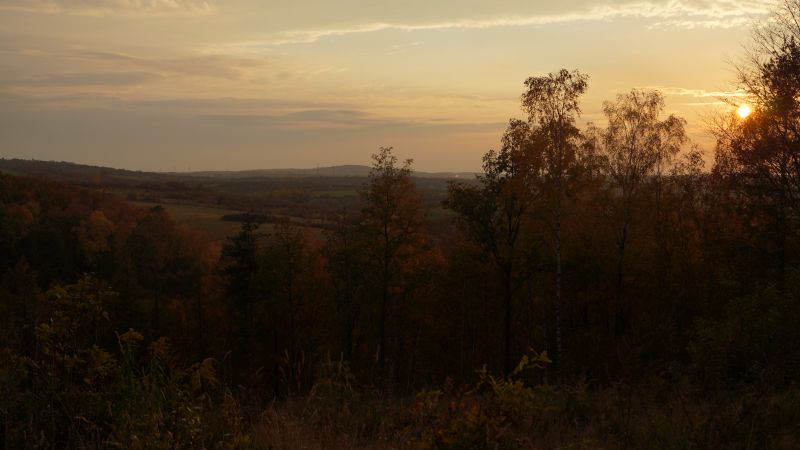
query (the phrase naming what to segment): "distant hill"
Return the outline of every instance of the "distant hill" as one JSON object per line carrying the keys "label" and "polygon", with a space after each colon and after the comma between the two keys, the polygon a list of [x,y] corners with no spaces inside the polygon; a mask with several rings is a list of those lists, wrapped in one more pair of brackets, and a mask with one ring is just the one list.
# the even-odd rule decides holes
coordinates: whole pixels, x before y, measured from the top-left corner
{"label": "distant hill", "polygon": [[[314,168],[310,169],[266,169],[231,171],[169,172],[146,172],[78,164],[66,162],[14,159],[0,159],[0,172],[18,175],[28,175],[43,176],[60,179],[72,179],[81,178],[87,181],[94,179],[100,180],[137,181],[166,181],[171,179],[202,178],[225,179],[279,178],[294,177],[367,177],[370,170],[370,166],[358,165],[344,165]],[[456,178],[473,179],[475,174],[470,172],[420,172],[414,171],[413,176],[419,178],[448,179]]]}
{"label": "distant hill", "polygon": [[154,182],[167,181],[173,177],[165,174],[129,170],[79,164],[61,161],[48,161],[17,159],[0,159],[0,172],[13,175],[25,175],[36,176],[65,181],[73,181],[78,180],[97,183],[110,181],[131,182]]}
{"label": "distant hill", "polygon": [[[337,166],[331,166],[306,169],[267,169],[232,171],[214,171],[192,172],[174,173],[182,175],[189,176],[235,178],[274,177],[364,177],[368,176],[370,170],[370,166],[360,165],[339,165]],[[467,172],[421,172],[415,171],[412,176],[422,178],[473,178],[475,173]]]}
{"label": "distant hill", "polygon": [[343,165],[339,166],[322,167],[311,169],[264,169],[233,171],[207,171],[193,172],[173,173],[184,175],[202,177],[225,178],[229,179],[234,178],[282,177],[312,177],[316,176],[327,177],[364,177],[368,176],[369,170],[369,166],[353,165]]}

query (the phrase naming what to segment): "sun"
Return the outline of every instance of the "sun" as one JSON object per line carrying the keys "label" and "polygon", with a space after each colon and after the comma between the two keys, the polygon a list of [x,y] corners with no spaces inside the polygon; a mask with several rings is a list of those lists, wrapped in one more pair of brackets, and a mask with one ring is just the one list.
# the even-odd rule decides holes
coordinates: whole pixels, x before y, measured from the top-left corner
{"label": "sun", "polygon": [[742,104],[737,110],[737,114],[743,119],[745,119],[750,115],[752,111],[750,107],[746,104]]}

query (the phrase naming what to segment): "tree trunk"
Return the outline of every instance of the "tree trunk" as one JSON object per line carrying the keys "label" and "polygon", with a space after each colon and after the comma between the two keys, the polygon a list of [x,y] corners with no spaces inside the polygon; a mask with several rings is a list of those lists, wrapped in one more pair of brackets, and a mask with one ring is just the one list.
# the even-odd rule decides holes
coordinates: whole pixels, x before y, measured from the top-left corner
{"label": "tree trunk", "polygon": [[562,354],[561,306],[562,259],[561,248],[561,206],[559,200],[556,212],[555,244],[556,262],[555,287],[555,321],[556,343],[556,371],[557,381],[561,383],[561,378],[563,363]]}
{"label": "tree trunk", "polygon": [[384,273],[382,277],[382,285],[379,326],[379,340],[378,353],[379,365],[378,376],[381,381],[384,381],[385,371],[386,347],[385,348],[386,334],[385,330],[388,296],[388,283],[386,274],[384,268]]}
{"label": "tree trunk", "polygon": [[513,314],[512,309],[512,287],[511,270],[509,266],[505,274],[504,301],[505,312],[504,319],[504,375],[508,376],[511,372],[512,360],[511,352],[512,338],[512,327],[511,323]]}
{"label": "tree trunk", "polygon": [[618,245],[617,278],[616,295],[616,304],[615,306],[617,318],[613,321],[615,336],[619,337],[625,332],[626,313],[624,310],[623,299],[624,277],[624,259],[627,242],[628,228],[628,220],[626,219],[623,224]]}

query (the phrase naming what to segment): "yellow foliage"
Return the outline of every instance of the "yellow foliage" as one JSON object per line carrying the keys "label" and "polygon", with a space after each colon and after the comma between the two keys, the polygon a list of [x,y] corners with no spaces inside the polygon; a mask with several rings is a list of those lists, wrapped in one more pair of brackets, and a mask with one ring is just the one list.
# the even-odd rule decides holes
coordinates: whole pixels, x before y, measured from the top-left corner
{"label": "yellow foliage", "polygon": [[119,336],[120,342],[124,344],[134,344],[139,342],[143,340],[144,338],[142,334],[130,328],[128,331]]}

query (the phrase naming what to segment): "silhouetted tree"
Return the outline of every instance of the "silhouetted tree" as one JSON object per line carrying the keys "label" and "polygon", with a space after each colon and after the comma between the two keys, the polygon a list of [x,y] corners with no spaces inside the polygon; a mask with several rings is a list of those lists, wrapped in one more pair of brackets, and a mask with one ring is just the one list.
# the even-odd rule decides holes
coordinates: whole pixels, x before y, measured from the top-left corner
{"label": "silhouetted tree", "polygon": [[634,89],[629,94],[620,94],[615,101],[604,103],[604,111],[609,125],[603,130],[593,129],[589,132],[603,157],[607,174],[612,190],[612,203],[618,228],[616,237],[617,257],[616,303],[617,315],[614,328],[617,335],[623,334],[629,325],[624,300],[625,259],[635,213],[635,208],[643,186],[654,178],[663,177],[665,165],[669,164],[687,140],[684,128],[685,122],[682,118],[672,115],[664,119],[660,117],[664,107],[663,95],[656,91],[643,91]]}
{"label": "silhouetted tree", "polygon": [[146,212],[139,220],[127,239],[127,247],[134,266],[136,270],[136,278],[141,287],[149,290],[151,301],[149,329],[153,338],[161,336],[162,314],[165,287],[168,279],[169,269],[173,255],[173,243],[174,223],[162,209],[154,209]]}
{"label": "silhouetted tree", "polygon": [[543,199],[547,203],[548,221],[552,230],[555,258],[555,306],[556,366],[559,371],[562,364],[562,331],[561,320],[562,298],[562,239],[564,202],[573,184],[573,180],[579,173],[579,151],[581,135],[575,120],[580,116],[579,98],[587,89],[588,76],[582,74],[578,71],[570,72],[562,68],[559,72],[540,77],[529,77],[525,83],[527,90],[522,95],[522,107],[528,114],[528,123],[539,136],[537,151],[541,152],[541,162],[542,190],[545,194]]}
{"label": "silhouetted tree", "polygon": [[343,355],[345,360],[352,362],[357,344],[354,340],[354,336],[365,300],[366,291],[368,286],[368,280],[365,242],[361,233],[358,217],[345,212],[335,216],[333,228],[326,233],[325,245],[323,251],[327,259],[326,270],[330,274],[332,285],[332,294],[336,318],[341,328],[339,332],[342,341]]}
{"label": "silhouetted tree", "polygon": [[234,308],[247,320],[252,319],[254,314],[254,304],[257,295],[254,291],[254,278],[258,270],[258,232],[259,224],[247,221],[242,223],[239,233],[229,238],[224,247],[222,253],[223,262],[222,271],[227,283],[227,292],[233,302]]}
{"label": "silhouetted tree", "polygon": [[776,264],[776,281],[782,291],[785,283],[786,272],[790,257],[789,242],[797,237],[798,218],[800,214],[800,43],[800,27],[798,20],[800,16],[800,1],[788,0],[780,5],[771,18],[756,29],[754,42],[747,60],[738,67],[740,87],[746,95],[745,100],[752,105],[753,112],[745,120],[732,113],[717,122],[714,130],[718,140],[715,172],[727,179],[729,187],[748,199],[747,209],[762,217],[753,219],[764,224],[759,231],[769,237],[768,255]]}
{"label": "silhouetted tree", "polygon": [[259,224],[247,221],[242,223],[241,229],[237,235],[229,238],[222,249],[221,262],[221,270],[225,283],[225,289],[231,310],[236,321],[235,329],[238,335],[236,341],[244,344],[234,354],[236,364],[242,364],[252,374],[257,366],[256,355],[258,351],[256,339],[258,319],[261,312],[258,307],[263,299],[262,291],[265,287],[263,281],[258,278],[261,268],[259,253],[259,235],[258,231]]}
{"label": "silhouetted tree", "polygon": [[360,193],[364,206],[361,213],[361,226],[367,243],[368,263],[377,283],[376,293],[379,297],[378,331],[379,339],[377,350],[380,377],[386,377],[385,371],[387,352],[386,345],[387,309],[392,301],[407,289],[407,271],[415,269],[407,265],[425,244],[425,238],[423,224],[424,219],[420,203],[419,195],[411,178],[411,160],[406,160],[402,166],[398,166],[397,158],[392,154],[392,147],[383,147],[378,153],[373,155],[373,165],[369,175],[369,182]]}
{"label": "silhouetted tree", "polygon": [[535,269],[534,264],[538,256],[533,250],[534,246],[524,240],[531,238],[531,222],[529,214],[540,194],[540,175],[543,163],[542,154],[538,149],[540,135],[535,134],[528,123],[520,120],[511,120],[502,140],[502,148],[498,151],[490,150],[483,158],[483,174],[477,176],[478,184],[454,183],[449,184],[447,206],[460,214],[463,227],[469,237],[487,253],[501,276],[503,307],[503,369],[506,374],[511,372],[514,362],[512,354],[514,303],[514,296],[522,281],[528,278]]}
{"label": "silhouetted tree", "polygon": [[[267,321],[276,334],[273,343],[273,359],[283,360],[290,389],[300,389],[304,372],[304,357],[309,349],[307,345],[312,340],[315,323],[308,312],[315,298],[315,289],[317,284],[318,260],[319,250],[313,237],[310,232],[294,225],[286,219],[276,225],[265,247],[261,267],[265,283],[270,289],[270,295]],[[278,337],[284,339],[284,346],[279,346]]]}

